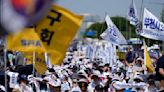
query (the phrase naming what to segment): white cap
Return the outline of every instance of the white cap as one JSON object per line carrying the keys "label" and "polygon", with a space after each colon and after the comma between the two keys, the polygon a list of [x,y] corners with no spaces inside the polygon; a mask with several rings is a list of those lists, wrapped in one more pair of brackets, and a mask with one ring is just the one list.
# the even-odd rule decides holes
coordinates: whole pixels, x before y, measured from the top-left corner
{"label": "white cap", "polygon": [[96,70],[94,70],[92,76],[95,76],[100,77],[101,74],[100,71]]}
{"label": "white cap", "polygon": [[144,61],[144,59],[140,57],[136,59],[138,60],[136,61],[141,60],[139,61]]}
{"label": "white cap", "polygon": [[42,79],[47,81],[48,81],[48,82],[52,80],[50,76],[47,76]]}
{"label": "white cap", "polygon": [[136,75],[135,74],[134,79],[141,79],[139,80],[143,81],[143,79],[140,75]]}
{"label": "white cap", "polygon": [[81,78],[83,79],[81,79],[77,82],[83,82],[88,83],[87,79]]}
{"label": "white cap", "polygon": [[52,86],[56,87],[61,86],[61,82],[60,79],[56,79],[58,80],[52,80],[47,83],[50,84]]}
{"label": "white cap", "polygon": [[122,81],[124,82],[117,81],[113,83],[115,83],[115,85],[113,85],[115,89],[116,88],[118,90],[120,90],[126,88],[126,82]]}

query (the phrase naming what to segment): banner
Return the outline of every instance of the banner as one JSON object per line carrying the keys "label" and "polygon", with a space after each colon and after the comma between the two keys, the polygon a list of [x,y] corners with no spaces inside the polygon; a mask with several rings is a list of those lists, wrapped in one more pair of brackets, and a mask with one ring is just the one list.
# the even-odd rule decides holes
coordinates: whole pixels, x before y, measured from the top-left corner
{"label": "banner", "polygon": [[59,6],[55,5],[53,5],[53,6],[49,12],[48,15],[43,18],[36,26],[36,32],[37,32],[39,36],[42,41],[43,45],[48,52],[54,52],[54,59],[50,58],[52,64],[58,64],[62,63],[62,61],[65,55],[65,53],[70,43],[74,37],[82,22],[83,17],[78,15],[76,15],[65,9]]}
{"label": "banner", "polygon": [[127,44],[127,41],[126,40],[118,29],[112,21],[108,15],[107,15],[105,19],[108,27],[105,32],[102,33],[101,36],[103,39],[108,41],[116,45],[123,44]]}
{"label": "banner", "polygon": [[164,41],[164,23],[160,22],[157,18],[158,17],[156,17],[150,12],[145,8],[144,10],[143,23],[143,29],[142,27],[143,31],[141,34],[141,36],[143,36],[147,38],[158,40],[160,40]]}
{"label": "banner", "polygon": [[137,17],[137,12],[136,7],[134,1],[135,0],[132,0],[132,1],[128,9],[128,16],[130,23],[131,24],[135,26],[137,25],[139,21]]}
{"label": "banner", "polygon": [[45,49],[44,49],[41,41],[40,40],[38,35],[36,34],[34,29],[32,28],[27,28],[17,34],[9,35],[7,37],[6,48],[10,50],[16,50],[26,52],[34,52],[32,51],[41,52],[45,52]]}

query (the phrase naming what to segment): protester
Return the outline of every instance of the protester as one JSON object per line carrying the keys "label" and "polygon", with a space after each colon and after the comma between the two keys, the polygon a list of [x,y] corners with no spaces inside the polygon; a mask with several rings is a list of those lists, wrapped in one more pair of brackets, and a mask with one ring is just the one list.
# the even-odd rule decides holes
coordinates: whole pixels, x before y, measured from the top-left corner
{"label": "protester", "polygon": [[160,92],[164,91],[164,54],[158,59],[156,69],[156,78],[159,82],[160,80]]}
{"label": "protester", "polygon": [[99,76],[100,76],[100,72],[97,70],[96,69],[91,77],[92,80],[91,81],[88,86],[88,91],[90,92],[94,92],[95,88],[95,87],[99,85],[100,86],[104,86],[104,85],[101,80]]}
{"label": "protester", "polygon": [[13,89],[15,90],[19,90],[19,92],[34,92],[30,86],[29,86],[28,82],[29,82],[26,75],[21,75],[18,80],[18,83],[20,84],[16,85],[17,86]]}
{"label": "protester", "polygon": [[155,83],[155,77],[152,73],[151,75],[149,75],[147,79],[149,81],[147,81],[149,86],[148,89],[149,92],[157,92],[157,87]]}
{"label": "protester", "polygon": [[77,79],[73,79],[73,85],[71,91],[72,92],[82,92],[78,84],[78,80]]}
{"label": "protester", "polygon": [[[162,86],[163,80],[162,74],[163,66],[163,56],[158,60],[156,70],[156,75],[153,74],[148,72],[147,68],[144,63],[144,59],[141,57],[135,57],[134,53],[131,48],[128,49],[125,60],[120,60],[119,61],[119,57],[115,58],[117,62],[110,62],[110,57],[107,61],[106,57],[106,55],[104,59],[102,59],[102,54],[98,57],[97,57],[102,51],[102,49],[100,50],[95,50],[95,46],[98,49],[103,48],[108,48],[109,44],[107,46],[103,41],[103,44],[97,44],[98,46],[97,47],[93,40],[86,43],[85,44],[85,41],[79,46],[78,42],[76,50],[74,48],[70,48],[73,50],[66,52],[66,56],[61,65],[49,65],[52,67],[48,67],[45,73],[43,74],[38,74],[37,71],[33,71],[33,66],[31,65],[23,65],[24,63],[20,61],[21,59],[21,53],[15,52],[10,52],[8,56],[8,61],[11,62],[17,60],[20,62],[19,64],[15,63],[11,64],[9,63],[6,74],[8,75],[8,83],[9,85],[7,91],[10,92],[23,92],[21,91],[28,92],[158,92],[158,90],[162,92],[163,88]],[[1,83],[0,88],[0,90],[6,91],[4,83]],[[157,84],[158,84],[157,80],[161,83],[160,88],[159,90],[158,86]],[[15,57],[16,53],[20,55],[20,57],[16,58]],[[89,52],[89,47],[91,51],[91,53],[89,53]],[[127,63],[123,63],[126,60]],[[82,46],[85,45],[84,47]],[[89,45],[91,46],[86,46]],[[100,52],[95,52],[98,51]]]}
{"label": "protester", "polygon": [[133,65],[135,61],[135,57],[136,59],[135,54],[134,52],[133,52],[131,47],[128,47],[127,50],[126,57],[125,55],[126,63],[129,67],[129,65]]}

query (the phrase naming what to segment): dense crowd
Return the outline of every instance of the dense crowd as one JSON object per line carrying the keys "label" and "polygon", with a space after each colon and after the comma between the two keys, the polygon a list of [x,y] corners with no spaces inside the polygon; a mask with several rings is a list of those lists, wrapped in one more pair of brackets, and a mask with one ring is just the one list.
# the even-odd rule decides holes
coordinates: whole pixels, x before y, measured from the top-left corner
{"label": "dense crowd", "polygon": [[[125,59],[121,60],[117,57],[114,58],[116,58],[115,62],[111,61],[110,59],[111,59],[106,50],[110,50],[107,48],[111,48],[105,43],[107,42],[100,44],[95,44],[91,42],[87,42],[85,43],[79,43],[68,50],[68,51],[62,64],[60,65],[50,65],[52,64],[47,65],[47,70],[44,74],[40,75],[38,75],[35,71],[35,74],[28,74],[23,70],[21,70],[25,72],[19,72],[15,70],[16,68],[12,66],[11,68],[9,65],[6,73],[8,76],[8,85],[9,85],[6,90],[5,87],[4,83],[1,83],[0,88],[1,92],[163,92],[163,86],[164,74],[162,70],[164,67],[164,55],[163,55],[158,59],[154,73],[150,73],[146,66],[144,64],[144,60],[142,57],[136,56],[130,47],[128,49]],[[96,49],[93,48],[98,48]],[[101,53],[106,53],[104,54]]]}

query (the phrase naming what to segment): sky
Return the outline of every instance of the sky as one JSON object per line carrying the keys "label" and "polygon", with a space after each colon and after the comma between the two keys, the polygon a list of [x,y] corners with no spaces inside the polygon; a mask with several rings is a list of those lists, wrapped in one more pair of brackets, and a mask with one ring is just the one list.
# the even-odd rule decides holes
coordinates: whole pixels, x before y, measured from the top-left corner
{"label": "sky", "polygon": [[[109,14],[108,15],[112,17],[113,16],[118,16],[127,17],[127,10],[131,2],[131,0],[58,0],[57,4],[62,6],[75,13],[80,14],[87,13],[100,16],[101,20],[102,19],[105,17],[105,13]],[[143,7],[147,8],[149,11],[153,13],[156,17],[160,18],[160,14],[162,9],[164,5],[164,0],[143,0]],[[134,0],[137,10],[138,14],[138,17],[140,14],[142,0]]]}

